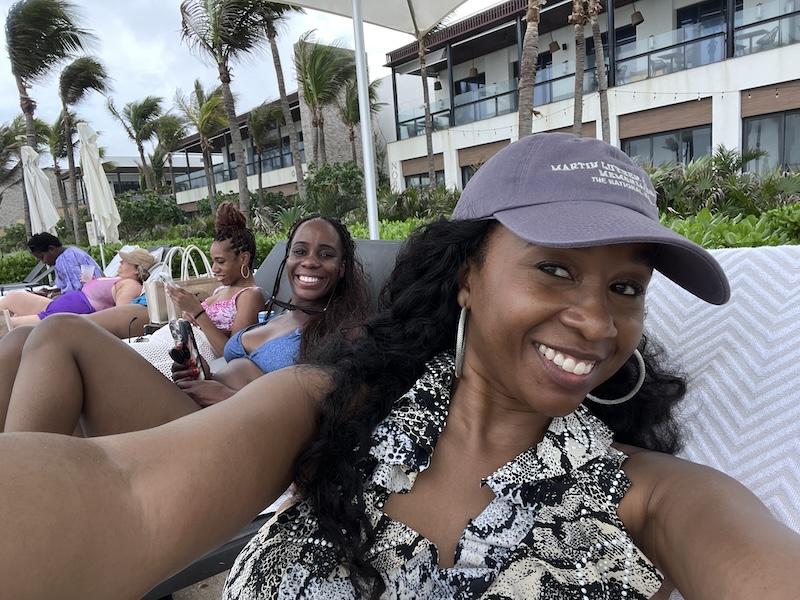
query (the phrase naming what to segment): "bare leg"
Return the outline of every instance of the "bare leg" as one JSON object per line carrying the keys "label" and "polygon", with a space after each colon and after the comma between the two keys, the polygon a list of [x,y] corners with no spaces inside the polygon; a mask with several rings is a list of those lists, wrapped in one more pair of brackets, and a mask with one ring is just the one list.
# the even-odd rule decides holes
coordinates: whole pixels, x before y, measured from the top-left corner
{"label": "bare leg", "polygon": [[157,426],[199,410],[199,406],[132,349],[106,331],[80,315],[51,315],[33,330],[24,346],[21,363],[13,387],[5,425],[5,431],[40,431],[71,434],[81,418],[85,434],[94,436],[141,430]]}
{"label": "bare leg", "polygon": [[36,315],[45,309],[51,301],[51,299],[26,291],[13,291],[0,298],[0,311],[4,310],[8,310],[16,316],[32,315]]}
{"label": "bare leg", "polygon": [[144,326],[149,322],[149,318],[147,307],[133,304],[125,304],[96,312],[90,315],[86,315],[87,319],[97,324],[117,337],[123,339],[142,335]]}
{"label": "bare leg", "polygon": [[11,317],[10,321],[12,326],[12,329],[16,329],[18,327],[29,326],[33,326],[38,324],[41,320],[38,315],[26,315],[24,316],[17,316]]}
{"label": "bare leg", "polygon": [[13,387],[19,365],[24,345],[33,328],[31,327],[21,327],[3,337],[0,343],[0,432],[3,428]]}

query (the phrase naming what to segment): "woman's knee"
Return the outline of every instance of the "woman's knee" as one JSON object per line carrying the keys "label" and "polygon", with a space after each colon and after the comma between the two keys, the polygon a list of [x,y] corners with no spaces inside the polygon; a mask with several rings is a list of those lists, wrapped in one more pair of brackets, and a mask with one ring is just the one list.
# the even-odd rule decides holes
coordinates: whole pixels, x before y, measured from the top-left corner
{"label": "woman's knee", "polygon": [[0,356],[4,360],[14,357],[19,357],[27,340],[34,329],[34,326],[21,326],[13,329],[3,337],[0,346]]}
{"label": "woman's knee", "polygon": [[52,346],[56,345],[67,346],[78,343],[86,343],[86,338],[96,327],[81,316],[67,313],[57,313],[49,316],[41,321],[37,326],[32,328],[26,343],[26,349],[32,349],[42,345]]}

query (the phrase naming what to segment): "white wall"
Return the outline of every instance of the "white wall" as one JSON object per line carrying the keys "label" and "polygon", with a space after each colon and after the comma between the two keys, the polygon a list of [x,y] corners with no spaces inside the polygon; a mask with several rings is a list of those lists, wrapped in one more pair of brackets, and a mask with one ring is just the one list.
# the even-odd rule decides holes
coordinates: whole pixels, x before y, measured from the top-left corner
{"label": "white wall", "polygon": [[[295,175],[294,166],[264,172],[262,175],[262,184],[264,189],[276,186],[288,184],[295,182]],[[205,185],[201,187],[177,193],[176,201],[178,205],[196,202],[208,196],[208,189]],[[223,193],[234,192],[238,192],[238,181],[235,179],[222,182],[216,184],[217,191]],[[258,174],[248,176],[247,180],[248,188],[252,191],[258,190]],[[304,162],[303,167],[304,173],[306,170],[306,166]]]}

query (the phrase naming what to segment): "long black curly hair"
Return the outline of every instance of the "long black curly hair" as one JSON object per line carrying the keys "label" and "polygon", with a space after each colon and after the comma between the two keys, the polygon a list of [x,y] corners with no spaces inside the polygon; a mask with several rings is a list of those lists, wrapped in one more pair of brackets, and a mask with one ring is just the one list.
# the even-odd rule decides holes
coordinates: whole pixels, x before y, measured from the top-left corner
{"label": "long black curly hair", "polygon": [[[290,252],[295,234],[302,225],[313,220],[323,220],[332,226],[339,238],[343,251],[342,259],[344,266],[343,276],[339,279],[330,294],[326,310],[322,313],[313,315],[303,328],[300,347],[299,359],[303,360],[311,349],[317,346],[328,336],[335,333],[342,333],[365,318],[369,309],[369,297],[362,265],[356,255],[355,243],[347,227],[337,219],[314,213],[301,218],[294,222],[288,233],[285,254],[277,274],[273,296],[277,295],[278,287],[282,278],[283,268]],[[267,309],[271,308],[268,300]]]}
{"label": "long black curly hair", "polygon": [[[396,399],[408,390],[424,371],[425,363],[440,352],[453,349],[459,311],[457,300],[459,270],[470,258],[480,266],[485,258],[486,240],[496,221],[454,221],[438,220],[413,232],[399,255],[395,269],[381,294],[381,306],[377,314],[365,323],[362,334],[352,340],[333,336],[309,356],[309,361],[327,368],[334,380],[334,389],[323,401],[318,436],[298,461],[296,482],[318,517],[321,532],[338,550],[341,561],[348,566],[353,583],[365,595],[376,597],[383,591],[383,581],[365,558],[375,536],[366,518],[363,483],[369,472],[370,435],[376,425],[388,415]],[[663,371],[646,341],[640,345],[647,364],[647,377],[641,391],[628,403],[618,406],[589,406],[592,411],[610,427],[618,441],[660,451],[675,452],[680,444],[679,429],[670,411],[685,393],[684,379]],[[617,397],[631,388],[637,374],[624,368],[596,393],[602,397]]]}

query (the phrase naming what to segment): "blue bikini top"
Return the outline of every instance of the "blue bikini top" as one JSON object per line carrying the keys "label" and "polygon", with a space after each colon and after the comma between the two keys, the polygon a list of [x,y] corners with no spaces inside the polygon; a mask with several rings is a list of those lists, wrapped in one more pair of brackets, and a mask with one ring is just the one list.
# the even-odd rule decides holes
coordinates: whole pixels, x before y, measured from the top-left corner
{"label": "blue bikini top", "polygon": [[243,346],[241,339],[243,334],[248,330],[267,324],[262,323],[241,329],[232,335],[226,344],[224,350],[224,357],[227,363],[237,358],[246,358],[250,360],[260,368],[262,372],[267,373],[295,364],[299,355],[301,339],[301,330],[297,329],[282,336],[268,340],[252,352],[248,353]]}

